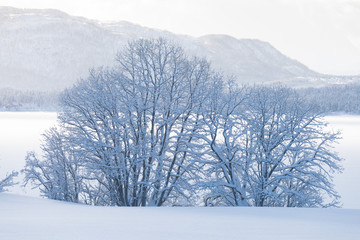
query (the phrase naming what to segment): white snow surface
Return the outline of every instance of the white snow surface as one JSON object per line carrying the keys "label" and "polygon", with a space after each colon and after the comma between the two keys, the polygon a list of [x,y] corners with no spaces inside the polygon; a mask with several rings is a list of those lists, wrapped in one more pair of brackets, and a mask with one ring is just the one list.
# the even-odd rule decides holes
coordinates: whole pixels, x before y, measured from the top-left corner
{"label": "white snow surface", "polygon": [[341,138],[335,146],[335,149],[343,159],[342,165],[344,169],[343,173],[335,175],[334,181],[336,186],[335,187],[340,194],[342,203],[344,208],[355,208],[360,209],[360,191],[358,191],[360,184],[360,176],[359,172],[360,166],[360,146],[359,142],[360,132],[360,116],[356,115],[335,115],[333,116],[328,116],[324,119],[330,123],[328,127],[334,131],[340,130],[342,139]]}
{"label": "white snow surface", "polygon": [[[38,196],[38,192],[33,192],[18,185],[9,189],[11,193],[0,193],[0,240],[25,239],[29,240],[56,239],[62,240],[123,239],[200,239],[240,239],[295,240],[314,239],[318,240],[347,239],[360,239],[360,193],[356,190],[360,183],[360,177],[358,173],[360,153],[358,147],[358,137],[360,133],[360,116],[352,116],[340,115],[325,118],[330,122],[329,127],[335,130],[340,128],[343,133],[343,138],[335,148],[344,159],[344,173],[335,177],[335,182],[344,204],[344,209],[256,208],[248,208],[242,207],[236,208],[174,207],[150,208],[97,207],[49,200],[30,196]],[[56,123],[56,113],[0,113],[0,179],[7,171],[19,170],[23,167],[26,151],[33,150],[39,151],[40,136],[43,131]],[[22,181],[20,176],[17,181]]]}
{"label": "white snow surface", "polygon": [[[52,112],[0,112],[0,179],[4,178],[6,174],[14,170],[19,171],[24,167],[26,153],[33,150],[40,155],[41,134],[48,129],[56,124],[56,113]],[[334,179],[337,190],[341,196],[342,208],[349,208],[360,209],[360,192],[356,190],[360,183],[360,175],[358,174],[360,167],[360,153],[359,149],[360,123],[360,116],[343,115],[327,116],[325,120],[329,122],[329,128],[335,131],[342,130],[342,139],[335,145],[335,149],[344,160],[343,164],[344,170],[342,174],[337,174]],[[12,193],[33,196],[39,196],[39,192],[34,190],[29,187],[24,188],[20,185],[16,185],[8,190]],[[22,184],[22,174],[16,180]]]}
{"label": "white snow surface", "polygon": [[312,240],[336,240],[340,239],[353,240],[360,240],[360,210],[338,209],[262,208],[248,208],[244,207],[232,208],[207,208],[203,207],[175,208],[144,208],[98,207],[73,204],[56,201],[16,195],[5,193],[0,193],[0,239],[9,240],[25,239],[30,240],[75,240],[124,239],[128,240],[135,239],[154,239],[158,240],[165,239],[195,239],[199,240],[224,239],[248,239],[255,240],[259,239],[276,240]]}

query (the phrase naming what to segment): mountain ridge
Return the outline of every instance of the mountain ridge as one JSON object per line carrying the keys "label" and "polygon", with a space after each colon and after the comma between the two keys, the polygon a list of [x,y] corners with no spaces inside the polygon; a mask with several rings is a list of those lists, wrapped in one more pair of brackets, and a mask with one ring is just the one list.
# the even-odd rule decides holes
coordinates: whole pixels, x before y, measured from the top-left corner
{"label": "mountain ridge", "polygon": [[239,39],[226,35],[213,34],[202,36],[197,38],[185,35],[178,35],[167,31],[149,28],[125,21],[109,22],[103,22],[70,15],[59,10],[47,9],[20,9],[9,7],[0,7],[0,60],[0,86],[23,90],[60,90],[70,86],[80,78],[86,77],[90,68],[101,66],[114,66],[116,53],[129,41],[140,38],[151,38],[164,37],[182,46],[187,54],[206,58],[210,61],[215,69],[221,71],[226,75],[236,76],[238,83],[280,83],[295,87],[318,86],[339,83],[359,81],[357,76],[350,78],[321,74],[310,69],[303,64],[286,56],[273,47],[270,43],[255,39]]}

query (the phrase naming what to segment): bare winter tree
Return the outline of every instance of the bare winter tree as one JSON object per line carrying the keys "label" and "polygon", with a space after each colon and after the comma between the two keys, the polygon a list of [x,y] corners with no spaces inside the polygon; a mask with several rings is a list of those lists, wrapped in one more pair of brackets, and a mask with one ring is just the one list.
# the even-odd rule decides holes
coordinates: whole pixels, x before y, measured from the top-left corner
{"label": "bare winter tree", "polygon": [[238,88],[233,82],[229,82],[226,86],[222,81],[212,84],[212,89],[208,103],[202,112],[202,126],[203,132],[199,136],[206,144],[208,151],[202,157],[202,164],[204,162],[206,171],[205,186],[211,189],[211,194],[206,195],[205,205],[224,205],[245,206],[249,204],[246,201],[247,196],[245,180],[246,173],[243,167],[246,164],[241,154],[243,147],[242,137],[244,133],[244,121],[241,116],[247,95],[246,88]]}
{"label": "bare winter tree", "polygon": [[31,153],[27,156],[26,181],[34,182],[41,190],[44,195],[51,198],[97,205],[136,206],[187,205],[196,203],[201,194],[207,205],[310,207],[336,206],[338,197],[332,183],[332,173],[341,171],[340,158],[331,149],[332,143],[338,139],[338,133],[331,133],[325,130],[326,124],[316,109],[302,99],[292,90],[281,87],[237,87],[232,81],[225,84],[222,77],[211,70],[208,61],[195,58],[188,59],[181,48],[163,39],[147,40],[142,39],[130,43],[116,58],[118,66],[112,69],[91,70],[89,77],[63,93],[61,99],[64,111],[59,115],[59,127],[46,133],[43,148],[44,155],[41,160]]}
{"label": "bare winter tree", "polygon": [[41,147],[43,154],[42,158],[37,157],[34,152],[29,152],[26,157],[26,165],[24,170],[25,176],[25,185],[30,182],[35,186],[39,188],[42,195],[52,199],[74,202],[79,202],[80,196],[82,192],[82,177],[80,173],[81,169],[80,163],[82,158],[67,140],[65,133],[53,128],[52,128],[43,135],[44,141]]}
{"label": "bare winter tree", "polygon": [[9,174],[7,174],[5,178],[1,180],[0,181],[0,192],[3,192],[7,190],[7,187],[10,187],[16,184],[16,182],[14,182],[14,176],[15,178],[18,174],[18,172],[14,171]]}
{"label": "bare winter tree", "polygon": [[[315,109],[301,99],[290,89],[279,87],[256,87],[251,90],[240,111],[235,112],[229,117],[229,109],[234,106],[233,97],[226,100],[219,115],[219,120],[215,124],[211,124],[213,130],[209,134],[212,146],[213,159],[210,165],[219,176],[215,186],[213,184],[212,198],[223,201],[228,205],[307,207],[335,206],[339,197],[335,191],[332,182],[332,173],[342,171],[339,163],[341,159],[332,151],[331,146],[338,138],[338,133],[330,133],[325,130],[326,125],[321,116]],[[216,135],[217,126],[221,126],[222,139],[217,142]]]}
{"label": "bare winter tree", "polygon": [[[291,90],[284,88],[275,88],[258,88],[253,91],[251,99],[248,104],[249,110],[246,119],[248,131],[246,137],[248,144],[246,151],[247,156],[253,160],[248,172],[252,190],[251,195],[253,204],[257,206],[279,206],[302,207],[314,207],[334,205],[339,197],[334,190],[332,182],[332,173],[341,171],[339,164],[341,160],[330,146],[339,138],[339,134],[326,131],[326,124],[319,113]],[[333,201],[327,203],[326,196]]]}
{"label": "bare winter tree", "polygon": [[65,130],[71,133],[71,142],[77,146],[86,158],[85,165],[91,172],[91,178],[97,180],[89,187],[92,196],[96,196],[106,205],[133,206],[160,206],[166,203],[170,204],[181,195],[184,200],[188,198],[191,191],[190,183],[196,176],[197,163],[193,160],[196,156],[196,152],[190,149],[194,141],[194,136],[198,130],[199,111],[206,97],[207,84],[212,75],[208,63],[202,60],[186,58],[182,49],[162,39],[155,40],[140,40],[130,43],[127,48],[117,55],[118,69],[93,71],[90,77],[65,93],[62,100],[66,110],[60,118]]}

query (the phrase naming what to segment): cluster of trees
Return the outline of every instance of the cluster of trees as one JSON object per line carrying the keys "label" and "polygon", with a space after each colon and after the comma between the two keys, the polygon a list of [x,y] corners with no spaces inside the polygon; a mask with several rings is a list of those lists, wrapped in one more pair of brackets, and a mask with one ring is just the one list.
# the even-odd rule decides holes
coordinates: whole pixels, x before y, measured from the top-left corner
{"label": "cluster of trees", "polygon": [[[337,113],[360,114],[360,84],[343,84],[339,85],[334,85],[325,87],[313,88],[304,88],[296,89],[297,94],[298,94],[308,102],[311,102],[315,105],[317,105],[318,110],[326,114],[333,113]],[[60,93],[56,91],[24,91],[8,88],[0,89],[0,111],[61,111],[59,100]]]}
{"label": "cluster of trees", "polygon": [[360,84],[347,84],[343,85],[335,85],[326,87],[318,88],[309,88],[301,89],[297,90],[302,97],[308,101],[312,102],[318,106],[319,110],[325,113],[336,113],[336,112],[352,114],[360,114]]}
{"label": "cluster of trees", "polygon": [[58,103],[58,99],[59,93],[54,91],[55,92],[37,91],[25,91],[17,90],[9,88],[0,89],[0,111],[55,111],[59,109]]}
{"label": "cluster of trees", "polygon": [[338,139],[338,133],[326,132],[324,121],[313,106],[307,103],[293,90],[282,87],[239,87],[212,70],[208,62],[202,59],[185,57],[183,49],[162,39],[148,40],[141,39],[130,43],[117,57],[118,66],[111,69],[104,68],[91,71],[90,76],[62,94],[61,99],[63,110],[59,115],[59,124],[45,133],[42,147],[43,153],[40,158],[32,151],[26,156],[25,181],[39,187],[43,195],[53,199],[96,205],[127,206],[172,206],[176,205],[321,207],[336,205],[339,197],[332,184],[332,173],[341,171],[340,158],[331,150],[331,144]]}

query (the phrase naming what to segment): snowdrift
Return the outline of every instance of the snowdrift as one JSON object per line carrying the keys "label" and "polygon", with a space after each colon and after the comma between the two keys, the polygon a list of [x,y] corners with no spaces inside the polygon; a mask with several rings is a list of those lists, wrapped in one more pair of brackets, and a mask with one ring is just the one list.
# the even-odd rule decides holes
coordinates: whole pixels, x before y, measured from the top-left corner
{"label": "snowdrift", "polygon": [[131,208],[109,207],[97,207],[81,205],[4,193],[0,193],[0,239],[5,240],[19,239],[36,240],[57,240],[75,240],[124,239],[128,240],[135,239],[195,239],[199,240],[204,239],[208,240],[215,239],[248,239],[255,240],[259,239],[278,240],[287,239],[296,240],[313,239],[319,240],[324,239],[329,240],[334,239],[360,239],[360,210],[342,209],[311,209],[277,208],[168,208]]}

